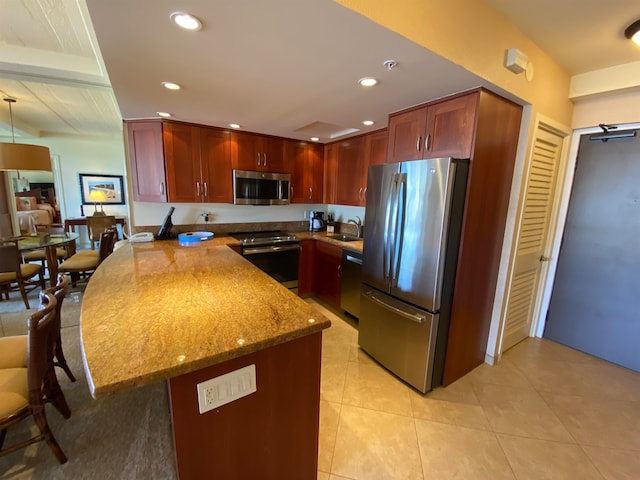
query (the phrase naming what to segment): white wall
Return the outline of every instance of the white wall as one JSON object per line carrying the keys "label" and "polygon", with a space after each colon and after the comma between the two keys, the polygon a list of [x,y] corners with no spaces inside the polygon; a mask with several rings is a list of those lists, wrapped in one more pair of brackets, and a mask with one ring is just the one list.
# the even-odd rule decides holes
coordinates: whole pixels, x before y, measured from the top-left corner
{"label": "white wall", "polygon": [[[53,158],[57,157],[60,170],[60,182],[56,182],[57,194],[63,197],[60,201],[61,213],[63,218],[80,216],[81,195],[80,190],[79,173],[88,173],[120,175],[125,176],[124,182],[126,192],[125,160],[123,139],[119,136],[109,137],[65,136],[45,136],[37,138],[19,138],[20,143],[39,145],[48,147]],[[130,200],[125,193],[125,205],[108,205],[104,207],[105,213],[117,215],[129,215],[129,204]],[[84,207],[86,213],[91,214],[94,207],[88,205]]]}

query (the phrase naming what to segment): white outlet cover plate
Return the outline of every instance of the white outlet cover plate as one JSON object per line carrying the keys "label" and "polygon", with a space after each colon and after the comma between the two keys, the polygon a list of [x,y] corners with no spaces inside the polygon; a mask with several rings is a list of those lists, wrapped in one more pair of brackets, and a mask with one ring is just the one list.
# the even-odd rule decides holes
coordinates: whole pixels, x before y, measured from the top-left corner
{"label": "white outlet cover plate", "polygon": [[199,409],[199,413],[202,414],[255,392],[257,391],[255,363],[242,368],[197,384],[197,389]]}

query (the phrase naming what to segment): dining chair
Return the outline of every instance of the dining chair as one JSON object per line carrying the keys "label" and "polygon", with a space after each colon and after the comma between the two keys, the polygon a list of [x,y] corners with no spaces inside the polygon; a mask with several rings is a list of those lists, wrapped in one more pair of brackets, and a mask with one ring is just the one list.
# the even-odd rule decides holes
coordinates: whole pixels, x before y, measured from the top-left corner
{"label": "dining chair", "polygon": [[[48,424],[44,403],[52,403],[65,419],[70,417],[71,412],[57,381],[53,365],[53,355],[55,336],[55,310],[57,302],[53,294],[42,291],[40,295],[40,305],[38,310],[30,316],[28,322],[27,343],[20,337],[0,337],[0,457],[44,440],[60,463],[65,463],[67,458],[54,436]],[[8,428],[32,416],[40,433],[5,448],[4,443]]]}
{"label": "dining chair", "polygon": [[95,244],[99,242],[101,233],[111,228],[116,229],[116,220],[115,216],[99,215],[86,217],[88,234],[91,246],[91,250],[95,250]]}
{"label": "dining chair", "polygon": [[101,233],[99,239],[99,247],[97,251],[93,250],[89,250],[77,252],[59,266],[59,271],[69,273],[71,277],[71,284],[75,287],[80,278],[86,278],[95,271],[105,258],[112,253],[116,235],[115,227]]}
{"label": "dining chair", "polygon": [[[40,265],[26,263],[22,263],[20,253],[17,244],[13,242],[0,243],[0,285],[6,293],[8,298],[9,290],[19,290],[22,296],[26,308],[30,309],[27,292],[37,287],[44,288],[44,274]],[[39,274],[39,282],[32,281],[31,279]],[[26,287],[32,287],[28,291]]]}
{"label": "dining chair", "polygon": [[69,279],[66,275],[59,273],[56,280],[56,285],[43,291],[52,294],[56,298],[55,319],[55,323],[56,325],[53,330],[55,336],[55,340],[53,353],[54,357],[54,365],[62,369],[67,375],[71,382],[75,382],[76,380],[68,365],[62,349],[61,330],[61,311],[63,302],[67,292],[67,288],[69,283]]}

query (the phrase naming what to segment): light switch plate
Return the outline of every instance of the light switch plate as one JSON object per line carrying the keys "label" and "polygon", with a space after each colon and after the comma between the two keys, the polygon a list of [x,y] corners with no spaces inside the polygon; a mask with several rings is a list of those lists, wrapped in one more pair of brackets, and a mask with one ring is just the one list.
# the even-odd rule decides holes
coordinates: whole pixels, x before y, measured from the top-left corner
{"label": "light switch plate", "polygon": [[207,380],[197,385],[199,412],[201,414],[248,395],[257,391],[255,363],[235,371]]}

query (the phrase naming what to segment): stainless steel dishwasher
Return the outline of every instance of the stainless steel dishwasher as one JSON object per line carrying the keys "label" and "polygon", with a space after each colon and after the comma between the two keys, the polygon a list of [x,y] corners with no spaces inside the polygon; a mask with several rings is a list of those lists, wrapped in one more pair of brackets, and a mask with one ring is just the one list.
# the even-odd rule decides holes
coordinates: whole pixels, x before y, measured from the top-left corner
{"label": "stainless steel dishwasher", "polygon": [[362,253],[350,250],[343,249],[342,266],[341,291],[341,299],[340,306],[346,312],[358,318],[360,314],[361,275],[362,259]]}

